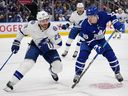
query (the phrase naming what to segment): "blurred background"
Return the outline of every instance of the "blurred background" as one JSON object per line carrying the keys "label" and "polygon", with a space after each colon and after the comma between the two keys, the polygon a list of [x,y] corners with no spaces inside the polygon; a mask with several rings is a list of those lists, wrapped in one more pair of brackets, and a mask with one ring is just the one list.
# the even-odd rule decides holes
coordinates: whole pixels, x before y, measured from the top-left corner
{"label": "blurred background", "polygon": [[121,8],[127,15],[128,13],[128,0],[0,0],[0,22],[26,22],[31,20],[35,20],[36,18],[36,13],[41,10],[45,10],[46,11],[50,14],[51,18],[51,20],[56,21],[67,21],[69,18],[71,14],[75,9],[76,11],[76,4],[80,2],[83,2],[85,6],[85,9],[89,6],[93,4],[97,6],[102,10],[104,10],[111,13],[116,13],[119,8]]}

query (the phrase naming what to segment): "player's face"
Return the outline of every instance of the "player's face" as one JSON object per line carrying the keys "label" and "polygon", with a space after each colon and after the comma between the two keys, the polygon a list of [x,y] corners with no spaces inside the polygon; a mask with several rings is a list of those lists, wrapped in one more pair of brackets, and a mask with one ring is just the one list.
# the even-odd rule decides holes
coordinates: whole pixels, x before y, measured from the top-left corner
{"label": "player's face", "polygon": [[119,10],[118,13],[121,14],[122,14],[122,10]]}
{"label": "player's face", "polygon": [[97,23],[98,19],[97,15],[90,15],[92,16],[88,16],[88,19],[91,24],[93,24]]}
{"label": "player's face", "polygon": [[80,7],[77,7],[77,12],[80,16],[81,15],[84,13],[84,8],[82,7],[78,8]]}
{"label": "player's face", "polygon": [[49,19],[46,19],[39,21],[40,26],[44,28],[45,30],[47,28],[49,23]]}

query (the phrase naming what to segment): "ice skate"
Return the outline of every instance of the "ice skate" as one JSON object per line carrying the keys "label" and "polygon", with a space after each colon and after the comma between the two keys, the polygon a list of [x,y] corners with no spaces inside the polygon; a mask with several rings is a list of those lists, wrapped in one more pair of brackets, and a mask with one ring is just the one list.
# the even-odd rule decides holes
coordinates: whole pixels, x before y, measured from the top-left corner
{"label": "ice skate", "polygon": [[3,90],[7,92],[9,92],[13,90],[13,86],[12,82],[9,81],[6,86]]}
{"label": "ice skate", "polygon": [[64,57],[68,54],[68,50],[67,52],[66,49],[62,55]]}
{"label": "ice skate", "polygon": [[120,33],[117,37],[117,39],[120,39],[121,38],[121,34]]}
{"label": "ice skate", "polygon": [[74,83],[78,82],[78,81],[80,77],[80,75],[75,75],[73,81]]}
{"label": "ice skate", "polygon": [[114,40],[117,36],[117,35],[116,33],[113,37]]}
{"label": "ice skate", "polygon": [[76,58],[78,53],[78,51],[75,51],[73,55],[73,58]]}
{"label": "ice skate", "polygon": [[49,70],[53,79],[56,81],[58,81],[59,80],[58,75],[51,70],[51,68],[50,66]]}
{"label": "ice skate", "polygon": [[115,74],[116,79],[120,82],[124,81],[123,80],[123,78],[121,74],[119,73],[117,74]]}

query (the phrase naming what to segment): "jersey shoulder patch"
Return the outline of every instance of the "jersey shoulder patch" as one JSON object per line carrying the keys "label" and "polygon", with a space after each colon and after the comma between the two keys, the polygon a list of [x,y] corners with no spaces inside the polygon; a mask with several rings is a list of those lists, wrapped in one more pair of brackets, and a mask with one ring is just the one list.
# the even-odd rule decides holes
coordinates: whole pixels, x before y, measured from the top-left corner
{"label": "jersey shoulder patch", "polygon": [[36,24],[37,26],[37,21],[36,20],[32,20],[28,22],[28,27],[31,28],[33,28]]}

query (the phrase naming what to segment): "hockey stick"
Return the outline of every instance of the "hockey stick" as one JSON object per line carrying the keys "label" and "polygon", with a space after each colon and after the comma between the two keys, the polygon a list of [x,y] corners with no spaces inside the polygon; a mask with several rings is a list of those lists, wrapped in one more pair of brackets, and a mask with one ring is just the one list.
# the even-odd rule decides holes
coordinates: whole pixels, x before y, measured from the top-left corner
{"label": "hockey stick", "polygon": [[11,57],[13,55],[13,51],[9,56],[7,60],[5,62],[0,69],[1,72],[2,69]]}
{"label": "hockey stick", "polygon": [[[82,73],[78,79],[77,82],[74,83],[71,88],[73,88],[78,84],[85,73],[89,68],[96,58],[97,58],[98,54],[99,53],[97,53],[92,60],[87,67]],[[108,42],[112,37],[114,35],[115,31],[112,32],[114,33],[112,33],[104,44],[103,47],[105,47]]]}

